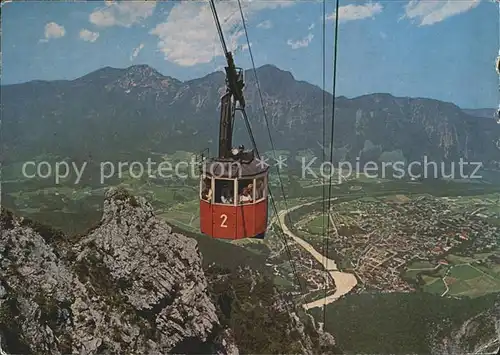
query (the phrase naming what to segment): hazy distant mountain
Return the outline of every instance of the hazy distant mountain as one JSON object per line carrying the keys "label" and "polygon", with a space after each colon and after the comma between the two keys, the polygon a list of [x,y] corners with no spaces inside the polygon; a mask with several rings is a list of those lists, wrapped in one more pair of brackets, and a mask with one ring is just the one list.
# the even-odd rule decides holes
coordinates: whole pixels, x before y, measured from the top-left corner
{"label": "hazy distant mountain", "polygon": [[[224,89],[224,73],[216,72],[201,78],[184,82],[161,74],[149,66],[137,65],[125,69],[103,68],[73,81],[35,81],[2,87],[3,108],[2,146],[5,160],[10,161],[31,158],[42,153],[52,153],[76,159],[118,159],[134,157],[154,151],[170,151],[177,150],[200,151],[206,147],[214,148],[218,133],[219,99]],[[478,120],[464,112],[454,104],[424,98],[399,98],[386,94],[373,94],[351,99],[340,97],[336,99],[335,126],[335,145],[337,158],[353,159],[360,155],[366,158],[379,158],[381,154],[401,156],[409,160],[418,159],[425,155],[436,160],[465,158],[486,161],[497,159],[498,149],[495,144],[500,135],[500,128],[492,121]],[[265,65],[257,70],[274,145],[278,149],[299,150],[309,148],[319,151],[323,135],[323,90],[306,82],[295,80],[292,74],[270,65]],[[262,152],[270,147],[267,129],[253,73],[247,70],[245,91],[248,112],[257,142]],[[238,116],[235,131],[236,143],[249,141],[242,120]],[[326,110],[326,131],[329,142],[332,99],[331,94],[325,93],[328,106]]]}
{"label": "hazy distant mountain", "polygon": [[463,109],[464,112],[470,115],[477,117],[483,118],[487,118],[491,119],[495,117],[496,113],[496,109],[484,108],[486,109]]}

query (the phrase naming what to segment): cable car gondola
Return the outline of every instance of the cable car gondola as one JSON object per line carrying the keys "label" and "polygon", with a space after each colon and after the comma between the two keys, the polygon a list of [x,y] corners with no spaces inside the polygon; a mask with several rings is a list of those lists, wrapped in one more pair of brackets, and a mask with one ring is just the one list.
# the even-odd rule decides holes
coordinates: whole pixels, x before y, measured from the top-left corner
{"label": "cable car gondola", "polygon": [[214,238],[229,239],[233,240],[252,237],[263,238],[267,228],[268,204],[267,198],[268,166],[260,162],[255,155],[254,150],[245,150],[243,146],[236,148],[232,147],[232,129],[234,117],[234,106],[238,100],[241,109],[245,105],[242,94],[243,82],[242,70],[231,65],[233,61],[229,61],[230,65],[226,66],[227,82],[227,93],[221,97],[221,110],[218,157],[208,159],[202,163],[202,172],[200,182],[200,226],[201,232]]}
{"label": "cable car gondola", "polygon": [[[243,146],[233,147],[232,136],[235,110],[243,111],[245,121],[247,118],[244,111],[245,105],[243,94],[244,81],[242,68],[236,68],[231,52],[227,52],[221,31],[219,30],[227,62],[226,73],[226,92],[221,99],[221,108],[218,156],[202,162],[202,170],[200,182],[200,226],[201,232],[214,238],[234,240],[245,238],[263,238],[267,228],[268,216],[268,166],[258,159],[258,153],[254,150],[245,150]],[[214,15],[218,28],[220,29],[214,6],[212,1]]]}
{"label": "cable car gondola", "polygon": [[245,238],[263,238],[267,227],[268,206],[267,195],[267,178],[268,168],[260,167],[256,161],[253,151],[247,151],[239,148],[230,152],[234,157],[209,159],[203,165],[200,188],[200,224],[201,232],[214,238],[235,240]]}

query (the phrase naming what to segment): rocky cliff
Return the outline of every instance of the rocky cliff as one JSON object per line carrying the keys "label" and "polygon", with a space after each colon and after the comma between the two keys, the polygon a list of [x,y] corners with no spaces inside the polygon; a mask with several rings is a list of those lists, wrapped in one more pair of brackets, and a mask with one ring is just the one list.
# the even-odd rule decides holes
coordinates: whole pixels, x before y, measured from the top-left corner
{"label": "rocky cliff", "polygon": [[169,225],[155,217],[151,205],[143,198],[131,196],[124,189],[112,188],[106,192],[101,222],[82,236],[69,237],[58,231],[29,220],[17,217],[2,208],[0,220],[0,353],[15,354],[155,354],[178,353],[228,354],[249,353],[279,353],[288,352],[308,354],[337,353],[333,336],[317,330],[314,320],[305,314],[298,314],[295,305],[276,291],[271,281],[250,268],[239,269],[234,272],[215,267],[204,271],[196,240],[174,232]]}
{"label": "rocky cliff", "polygon": [[494,305],[491,309],[480,313],[468,319],[460,325],[455,327],[451,332],[444,337],[434,338],[431,343],[433,344],[433,354],[438,355],[473,354],[498,354],[500,351],[500,296],[498,296]]}
{"label": "rocky cliff", "polygon": [[273,285],[273,280],[269,280],[258,272],[248,267],[241,268],[236,272],[232,273],[228,270],[223,270],[213,266],[206,271],[210,281],[210,292],[218,309],[219,319],[224,326],[232,330],[232,334],[241,352],[247,354],[337,354],[342,353],[331,334],[321,331],[312,316],[304,313],[300,306],[285,294],[277,292]]}
{"label": "rocky cliff", "polygon": [[154,217],[151,206],[143,199],[130,196],[122,190],[113,189],[107,192],[101,223],[75,243],[65,240],[62,234],[29,221],[17,218],[3,209],[0,224],[0,245],[1,257],[0,280],[2,349],[9,353],[64,354],[94,354],[111,353],[115,354],[204,353],[238,353],[237,349],[231,342],[230,335],[221,328],[215,307],[207,291],[207,282],[201,265],[201,258],[194,240],[172,232],[170,227]]}

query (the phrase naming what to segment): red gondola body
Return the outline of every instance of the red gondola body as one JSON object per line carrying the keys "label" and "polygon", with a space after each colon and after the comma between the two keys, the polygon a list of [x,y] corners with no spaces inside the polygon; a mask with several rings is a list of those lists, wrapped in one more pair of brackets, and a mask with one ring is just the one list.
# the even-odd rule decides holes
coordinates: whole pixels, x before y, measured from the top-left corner
{"label": "red gondola body", "polygon": [[[229,167],[229,163],[218,160],[213,160],[204,165],[201,181],[200,196],[200,224],[201,232],[215,238],[232,240],[252,237],[263,238],[267,228],[268,216],[267,186],[268,168],[259,168],[254,159],[248,163],[239,162],[235,171],[231,174],[223,174],[221,169],[216,169],[221,166]],[[246,187],[249,201],[241,201]],[[210,196],[205,192],[214,191]],[[250,194],[247,186],[251,186]],[[224,195],[224,191],[229,192]]]}
{"label": "red gondola body", "polygon": [[267,225],[267,201],[262,201],[255,204],[239,206],[238,207],[219,205],[212,205],[211,203],[201,200],[200,207],[201,232],[210,236],[221,239],[238,239],[264,236]]}
{"label": "red gondola body", "polygon": [[[203,166],[200,190],[200,224],[201,232],[213,237],[222,239],[263,238],[267,228],[267,189],[268,167],[259,167],[256,159],[233,161],[223,161],[219,159],[215,159],[208,162]],[[243,201],[245,188],[248,196],[248,201]],[[254,152],[246,152],[247,156],[252,158]],[[206,193],[213,190],[213,194]]]}

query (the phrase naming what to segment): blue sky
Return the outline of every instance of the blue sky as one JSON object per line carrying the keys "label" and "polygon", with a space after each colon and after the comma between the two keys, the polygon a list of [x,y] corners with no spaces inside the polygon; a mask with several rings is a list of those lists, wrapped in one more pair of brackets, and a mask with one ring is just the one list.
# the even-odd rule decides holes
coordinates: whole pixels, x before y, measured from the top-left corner
{"label": "blue sky", "polygon": [[[386,92],[398,96],[427,97],[453,102],[464,108],[496,107],[498,103],[498,77],[494,69],[494,62],[499,50],[498,8],[492,0],[389,1],[341,0],[338,61],[337,94],[352,97],[375,92]],[[33,80],[73,79],[105,66],[126,67],[135,64],[149,64],[164,74],[183,80],[199,77],[222,68],[224,61],[210,10],[206,2],[181,1],[159,2],[51,2],[4,3],[2,25],[2,85]],[[322,86],[322,1],[279,1],[242,0],[252,49],[257,65],[271,64],[292,72],[296,79]],[[219,1],[217,5],[228,43],[235,52],[237,65],[248,68],[251,64],[237,3],[233,1]],[[327,2],[327,90],[331,92],[334,21],[334,1]]]}

